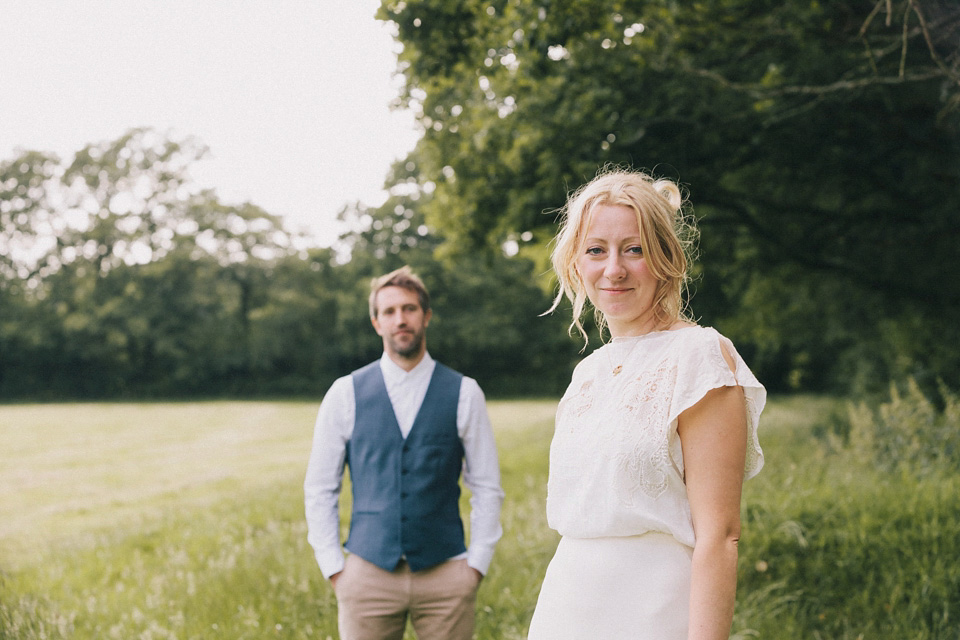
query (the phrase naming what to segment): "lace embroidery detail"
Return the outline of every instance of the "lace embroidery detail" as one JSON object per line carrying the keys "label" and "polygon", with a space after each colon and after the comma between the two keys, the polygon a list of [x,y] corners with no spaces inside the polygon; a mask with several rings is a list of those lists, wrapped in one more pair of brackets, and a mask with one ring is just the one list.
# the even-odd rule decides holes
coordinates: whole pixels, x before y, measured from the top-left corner
{"label": "lace embroidery detail", "polygon": [[615,446],[616,473],[614,490],[620,503],[629,507],[635,506],[637,491],[655,499],[662,495],[667,488],[667,469],[670,463],[667,428],[670,397],[660,391],[669,385],[669,381],[676,377],[677,368],[668,366],[666,362],[661,362],[657,367],[644,372],[625,387],[621,393],[617,409],[619,420],[619,441]]}
{"label": "lace embroidery detail", "polygon": [[593,403],[593,397],[592,390],[593,380],[586,380],[580,387],[576,394],[569,396],[561,401],[557,414],[557,423],[568,425],[572,432],[580,420],[592,407]]}

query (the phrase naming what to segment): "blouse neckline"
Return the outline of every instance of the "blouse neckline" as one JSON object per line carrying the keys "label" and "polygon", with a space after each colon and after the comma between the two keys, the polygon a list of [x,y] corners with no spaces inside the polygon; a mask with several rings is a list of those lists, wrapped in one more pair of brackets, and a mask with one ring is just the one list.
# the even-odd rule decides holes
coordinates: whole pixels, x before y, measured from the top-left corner
{"label": "blouse neckline", "polygon": [[661,335],[677,333],[692,329],[703,328],[699,325],[691,325],[673,329],[668,329],[653,331],[635,336],[621,336],[612,338],[607,344],[624,343],[634,341],[639,341],[648,338]]}

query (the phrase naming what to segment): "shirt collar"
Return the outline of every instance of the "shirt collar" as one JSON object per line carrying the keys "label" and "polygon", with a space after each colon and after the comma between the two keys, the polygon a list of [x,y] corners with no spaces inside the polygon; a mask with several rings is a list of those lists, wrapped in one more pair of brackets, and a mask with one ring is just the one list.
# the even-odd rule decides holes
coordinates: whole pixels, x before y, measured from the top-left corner
{"label": "shirt collar", "polygon": [[380,359],[380,367],[386,383],[400,383],[405,381],[419,378],[424,375],[428,377],[432,374],[435,364],[435,362],[427,351],[424,356],[418,364],[411,371],[406,371],[398,365],[384,352]]}

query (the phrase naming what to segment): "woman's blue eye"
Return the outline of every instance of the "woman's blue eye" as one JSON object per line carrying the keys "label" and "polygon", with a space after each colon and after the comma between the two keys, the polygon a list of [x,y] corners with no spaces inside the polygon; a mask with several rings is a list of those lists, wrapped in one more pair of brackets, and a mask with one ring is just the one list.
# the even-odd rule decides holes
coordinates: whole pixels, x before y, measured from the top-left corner
{"label": "woman's blue eye", "polygon": [[598,255],[601,253],[601,249],[598,247],[591,247],[586,250],[587,255]]}
{"label": "woman's blue eye", "polygon": [[642,247],[638,246],[634,246],[636,247],[630,247],[628,250],[629,253],[637,255],[642,255],[643,253]]}

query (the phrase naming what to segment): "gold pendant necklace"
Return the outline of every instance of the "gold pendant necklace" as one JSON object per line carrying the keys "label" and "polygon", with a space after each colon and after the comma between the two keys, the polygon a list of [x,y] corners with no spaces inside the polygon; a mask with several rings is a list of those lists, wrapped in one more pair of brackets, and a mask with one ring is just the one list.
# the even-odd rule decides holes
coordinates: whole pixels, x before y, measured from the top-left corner
{"label": "gold pendant necklace", "polygon": [[608,362],[612,367],[612,375],[617,376],[622,372],[624,363],[626,363],[641,340],[635,338],[634,341],[627,353],[621,358],[621,364],[613,365],[611,354],[612,349],[608,349],[615,344],[617,344],[612,342],[608,344],[608,348],[607,356]]}

